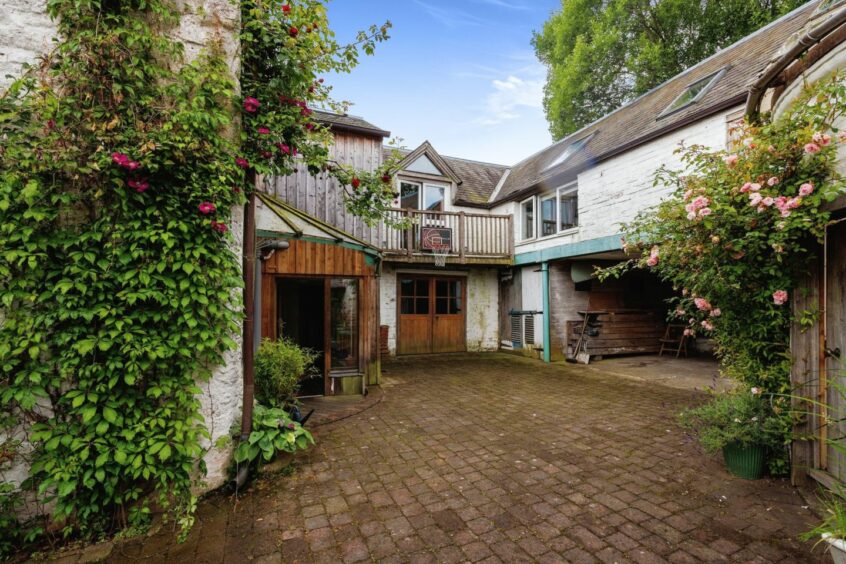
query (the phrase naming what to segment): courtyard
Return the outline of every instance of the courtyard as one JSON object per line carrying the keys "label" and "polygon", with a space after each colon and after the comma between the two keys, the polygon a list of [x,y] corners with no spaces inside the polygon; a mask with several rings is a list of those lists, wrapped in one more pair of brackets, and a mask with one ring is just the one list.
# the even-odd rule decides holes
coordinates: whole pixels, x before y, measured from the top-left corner
{"label": "courtyard", "polygon": [[[705,399],[701,393],[618,377],[572,365],[549,365],[507,354],[461,355],[410,358],[386,364],[382,397],[360,413],[314,428],[317,445],[296,458],[293,471],[260,479],[237,498],[215,493],[200,502],[195,526],[185,543],[178,545],[168,524],[150,536],[56,556],[67,561],[101,558],[116,562],[281,562],[477,562],[554,561],[587,562],[685,562],[726,560],[748,562],[809,562],[811,546],[795,540],[817,520],[800,495],[784,480],[747,481],[729,476],[719,461],[710,459],[676,426],[674,417],[681,407]],[[821,560],[822,547],[812,554]]]}

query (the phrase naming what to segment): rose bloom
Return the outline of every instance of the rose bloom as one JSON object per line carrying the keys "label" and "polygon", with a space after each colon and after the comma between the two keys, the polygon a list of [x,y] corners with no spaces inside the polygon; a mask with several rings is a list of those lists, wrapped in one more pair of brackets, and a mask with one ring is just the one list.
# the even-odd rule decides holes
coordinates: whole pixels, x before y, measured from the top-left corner
{"label": "rose bloom", "polygon": [[706,207],[699,210],[699,215],[704,217],[712,214],[712,210],[710,208]]}
{"label": "rose bloom", "polygon": [[249,167],[249,163],[246,159],[239,157],[235,159],[235,161],[236,165],[240,167],[245,169]]}
{"label": "rose bloom", "polygon": [[688,211],[687,218],[688,220],[692,220],[696,219],[697,215],[696,212],[690,211],[689,213]]}
{"label": "rose bloom", "polygon": [[773,301],[777,305],[782,305],[786,303],[788,299],[788,292],[784,290],[778,290],[772,294]]}
{"label": "rose bloom", "polygon": [[763,199],[761,203],[765,206],[769,207],[773,205],[774,204],[774,200],[773,198],[768,196]]}
{"label": "rose bloom", "polygon": [[810,195],[814,191],[814,187],[812,183],[805,183],[800,186],[799,195],[805,197]]}
{"label": "rose bloom", "polygon": [[815,143],[809,143],[804,146],[805,153],[812,154],[819,153],[821,149],[819,145]]}
{"label": "rose bloom", "polygon": [[245,111],[251,113],[255,113],[258,109],[260,105],[260,101],[253,97],[245,97],[243,104]]}
{"label": "rose bloom", "polygon": [[693,300],[697,308],[702,311],[711,310],[711,304],[704,298],[698,297]]}
{"label": "rose bloom", "polygon": [[756,206],[761,202],[763,198],[760,193],[756,192],[753,192],[750,196],[750,205],[752,206]]}
{"label": "rose bloom", "polygon": [[736,165],[738,161],[739,157],[735,154],[731,154],[724,157],[723,159],[726,165],[730,168]]}
{"label": "rose bloom", "polygon": [[656,267],[659,261],[658,257],[652,256],[650,256],[647,260],[646,262],[649,267]]}
{"label": "rose bloom", "polygon": [[713,317],[720,317],[721,315],[721,309],[719,308],[715,308],[710,312],[710,316]]}
{"label": "rose bloom", "polygon": [[690,337],[694,335],[693,330],[689,328],[686,328],[684,331],[684,335]]}
{"label": "rose bloom", "polygon": [[740,189],[741,194],[742,193],[745,193],[750,191],[752,185],[750,182],[746,182]]}
{"label": "rose bloom", "polygon": [[823,146],[827,146],[831,144],[832,139],[830,135],[825,133],[822,137],[820,144]]}
{"label": "rose bloom", "polygon": [[760,395],[761,393],[761,389],[757,387],[752,387],[750,390],[750,392],[754,395]]}
{"label": "rose bloom", "polygon": [[269,128],[265,127],[259,127],[257,131],[259,134],[264,135],[269,135],[271,132]]}
{"label": "rose bloom", "polygon": [[774,177],[770,177],[767,181],[767,184],[772,187],[779,183],[779,179],[777,177],[773,176]]}
{"label": "rose bloom", "polygon": [[714,328],[713,324],[707,320],[702,320],[701,324],[704,329],[708,331],[712,331]]}
{"label": "rose bloom", "polygon": [[216,211],[216,205],[210,202],[202,202],[198,207],[199,211],[204,214],[208,214]]}
{"label": "rose bloom", "polygon": [[840,131],[838,134],[838,138],[840,142],[846,142],[846,131]]}

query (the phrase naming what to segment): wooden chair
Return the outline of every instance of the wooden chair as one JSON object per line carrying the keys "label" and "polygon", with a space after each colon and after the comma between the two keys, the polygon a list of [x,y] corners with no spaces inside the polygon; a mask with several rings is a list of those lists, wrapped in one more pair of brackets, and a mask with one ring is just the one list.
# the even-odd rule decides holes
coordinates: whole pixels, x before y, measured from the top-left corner
{"label": "wooden chair", "polygon": [[671,324],[667,325],[664,336],[660,341],[661,345],[659,356],[662,356],[664,351],[674,352],[677,359],[683,351],[686,358],[688,356],[687,347],[687,336],[684,332],[687,326],[683,324]]}

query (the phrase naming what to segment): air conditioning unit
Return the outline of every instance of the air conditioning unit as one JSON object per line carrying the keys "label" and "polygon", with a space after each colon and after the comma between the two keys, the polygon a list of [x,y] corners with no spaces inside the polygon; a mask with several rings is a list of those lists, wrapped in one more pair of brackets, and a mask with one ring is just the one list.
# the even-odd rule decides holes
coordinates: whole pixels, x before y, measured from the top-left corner
{"label": "air conditioning unit", "polygon": [[543,312],[535,311],[510,311],[511,329],[511,340],[512,348],[516,350],[521,349],[532,349],[536,348],[535,341],[535,316]]}

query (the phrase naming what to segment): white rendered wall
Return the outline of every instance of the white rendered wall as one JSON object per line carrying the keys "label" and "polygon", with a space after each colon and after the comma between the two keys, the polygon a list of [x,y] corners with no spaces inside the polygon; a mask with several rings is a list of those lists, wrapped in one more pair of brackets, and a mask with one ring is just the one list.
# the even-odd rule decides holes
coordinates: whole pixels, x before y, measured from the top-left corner
{"label": "white rendered wall", "polygon": [[[204,392],[201,398],[202,410],[211,438],[205,446],[209,449],[205,457],[208,472],[204,489],[213,489],[225,483],[232,447],[231,443],[219,448],[213,445],[221,438],[228,435],[233,424],[241,420],[243,374],[241,360],[241,333],[232,336],[239,346],[225,355],[225,363],[216,369],[208,382],[200,382],[199,386]],[[38,56],[51,48],[56,27],[46,14],[46,0],[3,0],[0,9],[0,93],[12,82],[5,75],[19,76],[22,63],[35,63]],[[186,59],[190,60],[202,51],[203,47],[213,41],[219,40],[233,77],[238,77],[240,65],[240,48],[238,38],[240,27],[240,13],[238,5],[228,0],[181,0],[177,2],[182,14],[180,24],[173,32],[173,36],[185,44]],[[237,206],[232,212],[230,230],[233,235],[232,250],[238,257],[242,257],[243,209]],[[0,474],[0,480],[17,482],[28,474],[28,467],[20,465]]]}
{"label": "white rendered wall", "polygon": [[715,149],[724,148],[727,140],[727,117],[738,111],[739,107],[722,112],[607,160],[579,174],[578,187],[579,227],[562,234],[521,242],[519,202],[510,202],[494,208],[493,213],[515,213],[515,253],[520,254],[572,243],[605,237],[620,233],[622,223],[631,221],[640,211],[658,204],[668,192],[667,188],[653,185],[654,174],[663,165],[673,168],[681,168],[680,155],[674,154],[682,141],[686,145],[704,145]]}

